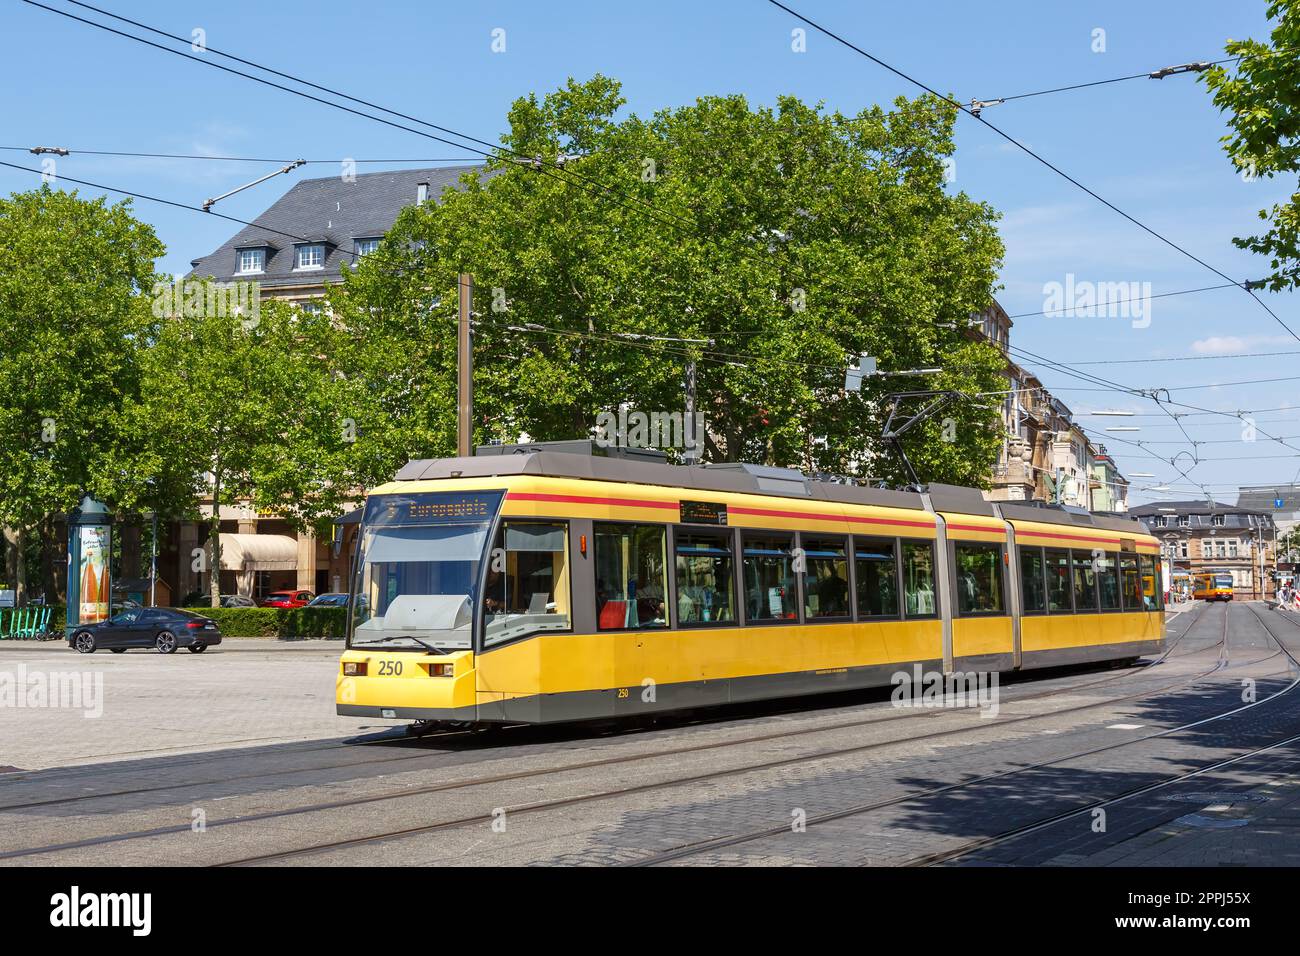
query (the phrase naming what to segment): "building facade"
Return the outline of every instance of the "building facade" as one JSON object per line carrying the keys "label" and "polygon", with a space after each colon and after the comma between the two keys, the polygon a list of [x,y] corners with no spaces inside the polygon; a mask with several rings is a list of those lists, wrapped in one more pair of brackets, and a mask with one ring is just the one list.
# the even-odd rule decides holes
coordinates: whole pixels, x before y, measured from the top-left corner
{"label": "building facade", "polygon": [[[1038,377],[1008,357],[1006,361],[1007,394],[1002,404],[1004,438],[986,498],[997,501],[1034,501],[1066,505],[1095,511],[1126,512],[1128,485],[1104,447],[1095,446],[1076,422],[1069,407],[1048,392]],[[973,322],[974,335],[993,344],[1007,353],[1013,322],[996,301]]]}
{"label": "building facade", "polygon": [[1132,507],[1129,514],[1141,519],[1152,535],[1160,539],[1164,556],[1173,571],[1183,571],[1193,575],[1211,572],[1227,572],[1233,576],[1235,599],[1272,599],[1276,592],[1277,529],[1270,514],[1206,501],[1177,502],[1158,502]]}

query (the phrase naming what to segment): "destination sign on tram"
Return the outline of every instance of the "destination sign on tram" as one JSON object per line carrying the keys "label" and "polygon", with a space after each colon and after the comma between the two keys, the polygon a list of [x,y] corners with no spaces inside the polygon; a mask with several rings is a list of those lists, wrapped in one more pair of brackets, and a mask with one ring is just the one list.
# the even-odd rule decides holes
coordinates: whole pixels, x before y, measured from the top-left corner
{"label": "destination sign on tram", "polygon": [[723,526],[727,525],[727,508],[725,504],[682,500],[680,504],[680,523],[716,525]]}
{"label": "destination sign on tram", "polygon": [[372,497],[369,501],[365,520],[368,525],[418,525],[448,523],[483,522],[492,519],[498,509],[502,496],[501,492],[421,493],[402,495],[385,495]]}

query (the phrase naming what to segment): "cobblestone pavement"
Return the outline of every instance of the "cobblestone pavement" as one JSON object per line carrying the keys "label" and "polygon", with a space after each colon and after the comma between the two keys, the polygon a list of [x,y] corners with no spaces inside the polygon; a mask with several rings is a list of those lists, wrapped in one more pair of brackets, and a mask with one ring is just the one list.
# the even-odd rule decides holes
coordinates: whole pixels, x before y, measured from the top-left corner
{"label": "cobblestone pavement", "polygon": [[[323,848],[268,861],[290,865],[361,864],[771,865],[898,864],[944,852],[1231,757],[1300,731],[1300,690],[1217,721],[1158,737],[1150,736],[1240,707],[1247,678],[1260,701],[1290,686],[1289,664],[1249,606],[1197,607],[1171,617],[1170,636],[1181,640],[1165,663],[1142,669],[1056,673],[1003,685],[1000,713],[990,720],[971,710],[898,712],[880,692],[721,712],[644,729],[518,728],[491,735],[451,735],[414,741],[384,735],[275,737],[269,745],[239,745],[243,724],[215,717],[210,731],[219,742],[197,752],[113,756],[115,760],[0,775],[0,863],[215,863]],[[1296,861],[1290,836],[1300,795],[1290,775],[1300,748],[1281,748],[1154,794],[1107,805],[1103,830],[1089,813],[961,857],[958,865],[1252,863],[1273,843],[1267,862]],[[232,654],[225,664],[240,664],[249,708],[274,697],[275,652]],[[1261,607],[1270,628],[1293,649],[1300,648],[1300,627]],[[283,658],[322,681],[311,648]],[[1230,615],[1227,667],[1216,671],[1224,615]],[[352,734],[379,729],[359,721]]]}

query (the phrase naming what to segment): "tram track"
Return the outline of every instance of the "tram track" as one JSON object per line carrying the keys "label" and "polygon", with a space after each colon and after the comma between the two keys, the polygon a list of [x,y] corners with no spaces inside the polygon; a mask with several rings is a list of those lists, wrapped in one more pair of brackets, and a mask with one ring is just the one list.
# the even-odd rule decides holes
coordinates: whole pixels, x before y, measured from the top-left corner
{"label": "tram track", "polygon": [[[417,753],[313,766],[260,770],[248,773],[67,796],[0,805],[0,813],[16,812],[102,800],[162,793],[177,790],[301,774],[310,774],[368,766],[404,764],[408,761],[433,760],[447,755],[423,750]],[[937,716],[932,712],[908,712],[791,730],[632,755],[616,759],[635,760],[683,755],[705,750],[767,742],[775,739],[866,727],[919,717]],[[1009,704],[1066,695],[1142,674],[1167,660],[1200,621],[1199,613],[1176,638],[1170,641],[1160,655],[1144,664],[1101,678],[1015,697]],[[390,737],[371,741],[347,741],[319,747],[298,748],[288,751],[291,755],[336,750],[345,751],[350,747],[415,744],[410,738]],[[448,731],[418,739],[439,742],[473,740],[481,735],[472,731]],[[601,764],[578,764],[557,768],[551,772],[587,769]],[[502,732],[537,731],[535,726],[502,727]],[[1225,632],[1217,644],[1222,650],[1226,648],[1226,623]],[[493,778],[484,778],[489,782],[502,782]],[[210,762],[210,756],[207,761],[198,760],[187,763]],[[0,851],[0,861],[6,857]]]}
{"label": "tram track", "polygon": [[[1134,738],[1084,750],[1021,767],[1015,767],[939,786],[853,806],[806,818],[806,827],[843,820],[929,798],[938,797],[979,785],[1049,768],[1057,765],[1184,732],[1260,707],[1291,693],[1300,683],[1300,663],[1251,606],[1251,611],[1280,650],[1256,663],[1284,655],[1289,659],[1288,673],[1294,675],[1289,685],[1264,699],[1232,708],[1228,711]],[[1300,740],[1298,735],[1213,764],[1058,813],[952,849],[916,857],[902,862],[902,866],[927,866],[950,861],[1112,804],[1187,780]],[[628,866],[655,866],[765,839],[787,836],[792,832],[788,823],[778,826],[694,842],[630,862]],[[1223,617],[1226,637],[1228,616],[1226,608]]]}
{"label": "tram track", "polygon": [[[911,719],[937,719],[949,711],[911,711],[862,721],[850,721],[649,752],[633,754],[437,784],[251,814],[206,823],[208,829],[261,822],[426,795],[668,757]],[[1226,628],[1224,636],[1210,646],[1194,651],[1189,657],[1217,647],[1221,650],[1214,667],[1173,684],[1124,696],[985,724],[967,725],[904,738],[895,738],[679,778],[510,808],[510,814],[530,813],[699,782],[924,741],[940,740],[986,729],[1098,709],[1158,695],[1202,680],[1226,666]],[[220,866],[248,865],[414,835],[476,825],[492,819],[482,814],[394,831],[224,862]],[[0,861],[118,843],[191,831],[188,823],[36,847],[0,852]],[[1149,665],[1097,680],[1018,697],[1013,703],[1064,695],[1148,671]],[[1153,663],[1165,660],[1183,639],[1189,637],[1201,618],[1197,617]]]}
{"label": "tram track", "polygon": [[[509,816],[541,812],[674,787],[713,781],[721,778],[774,769],[917,742],[938,740],[988,728],[970,725],[902,739],[892,739],[717,771],[529,804],[505,808]],[[442,831],[454,830],[491,822],[492,816],[479,814],[472,816],[292,849],[227,861],[217,866],[238,866],[255,865]],[[1194,684],[1228,666],[1224,651],[1226,645],[1223,638],[1205,650],[1218,646],[1222,649],[1214,667],[1172,685],[1123,697],[999,721],[997,727],[1092,710],[1166,693],[1170,690]],[[1249,666],[1279,656],[1275,653],[1264,658],[1243,662],[1240,666]],[[559,772],[566,768],[553,768],[550,772]],[[602,760],[597,765],[610,763]],[[932,712],[928,716],[939,716]]]}
{"label": "tram track", "polygon": [[[932,866],[957,860],[976,852],[988,849],[1048,828],[1061,822],[1181,783],[1276,750],[1300,741],[1300,733],[1286,738],[1169,778],[1138,787],[1083,806],[1070,809],[1041,820],[1035,821],[947,850],[914,858],[903,864],[909,866]],[[1245,605],[1291,661],[1293,669],[1300,669],[1300,661],[1286,650],[1284,645],[1265,621],[1265,617],[1252,604]],[[1265,703],[1293,690],[1300,682],[1300,675],[1286,689],[1258,703]],[[1282,618],[1300,630],[1300,623],[1284,614]]]}

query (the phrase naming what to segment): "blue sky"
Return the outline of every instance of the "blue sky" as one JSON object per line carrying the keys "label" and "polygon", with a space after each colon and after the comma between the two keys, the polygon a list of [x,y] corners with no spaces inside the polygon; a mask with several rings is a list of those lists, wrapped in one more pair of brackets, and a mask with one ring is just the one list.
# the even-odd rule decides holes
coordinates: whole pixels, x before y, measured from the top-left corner
{"label": "blue sky", "polygon": [[[792,17],[762,0],[640,4],[573,0],[548,4],[500,0],[472,4],[417,2],[274,4],[95,0],[96,5],[181,35],[203,28],[208,44],[494,142],[513,98],[602,72],[622,80],[631,111],[647,113],[704,95],[740,92],[762,105],[787,92],[847,112],[918,90],[859,55],[810,30],[804,54],[791,51]],[[0,146],[59,145],[75,150],[58,172],[194,204],[274,169],[275,165],[76,156],[83,149],[294,158],[439,158],[467,155],[427,139],[327,108],[104,33],[14,0],[0,0],[0,56],[12,81],[0,122]],[[1167,0],[1078,2],[932,0],[922,3],[788,0],[788,4],[926,83],[965,101],[1000,97],[1220,57],[1227,38],[1266,37],[1265,0]],[[1256,229],[1255,211],[1289,195],[1291,182],[1242,181],[1219,148],[1225,124],[1194,76],[1120,83],[991,106],[985,117],[1127,211],[1234,278],[1256,278],[1264,267],[1229,241]],[[1018,318],[1011,344],[1070,363],[1251,353],[1265,356],[1084,367],[1127,386],[1169,388],[1175,400],[1218,410],[1258,410],[1259,429],[1283,437],[1300,435],[1299,381],[1233,387],[1217,383],[1295,376],[1300,345],[1239,289],[1154,300],[1148,328],[1117,318]],[[1220,284],[1223,280],[1144,233],[966,117],[957,133],[956,187],[1000,209],[1007,254],[999,299],[1011,315],[1040,311],[1049,282],[1150,282],[1154,294]],[[1166,458],[1187,447],[1176,424],[1148,402],[1125,399],[1038,366],[1042,379],[1103,442],[1110,421],[1084,412],[1125,407],[1149,415],[1118,424],[1143,428],[1106,442],[1126,472],[1153,472],[1175,491],[1133,494],[1134,501],[1197,496],[1172,467],[1117,439],[1141,439]],[[1198,415],[1182,420],[1206,459],[1190,473],[1227,501],[1239,483],[1290,482],[1300,468],[1300,455],[1263,438],[1244,445],[1238,421]],[[136,213],[155,225],[168,250],[163,268],[178,272],[219,245],[237,226],[195,213],[138,202]],[[310,166],[223,202],[223,212],[251,220],[297,178],[331,174],[331,166]],[[1268,295],[1275,312],[1300,332],[1300,304],[1291,296]],[[32,188],[35,177],[0,167],[0,192]],[[36,167],[38,159],[24,152],[0,151],[0,160]],[[495,28],[505,29],[505,53],[490,49]],[[1105,30],[1105,52],[1093,52],[1095,29]],[[42,0],[91,18],[63,0]]]}

